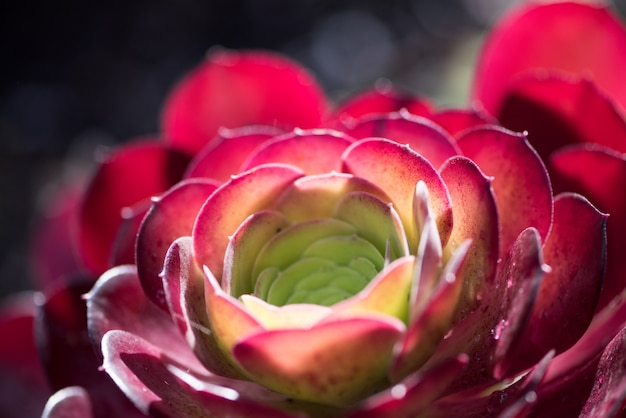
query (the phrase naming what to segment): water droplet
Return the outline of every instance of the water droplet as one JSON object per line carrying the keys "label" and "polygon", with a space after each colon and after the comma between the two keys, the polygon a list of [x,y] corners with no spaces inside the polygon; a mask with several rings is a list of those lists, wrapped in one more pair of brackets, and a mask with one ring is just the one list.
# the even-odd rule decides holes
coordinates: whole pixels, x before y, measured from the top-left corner
{"label": "water droplet", "polygon": [[493,335],[495,340],[499,340],[506,325],[507,325],[507,321],[503,319],[496,325],[496,326],[494,330],[493,331]]}
{"label": "water droplet", "polygon": [[160,304],[164,306],[167,306],[167,302],[166,297],[164,290],[160,289],[156,291],[154,295],[156,299],[159,303]]}
{"label": "water droplet", "polygon": [[514,278],[510,277],[509,278],[507,281],[507,289],[510,289],[513,285],[513,279]]}
{"label": "water droplet", "polygon": [[524,398],[527,403],[533,403],[537,401],[537,395],[535,391],[530,391],[532,392],[527,393]]}
{"label": "water droplet", "polygon": [[401,384],[398,384],[391,389],[391,396],[397,399],[402,399],[405,395],[407,391],[405,386]]}
{"label": "water droplet", "polygon": [[120,212],[122,219],[126,219],[125,220],[132,218],[134,214],[134,211],[129,207],[123,207]]}

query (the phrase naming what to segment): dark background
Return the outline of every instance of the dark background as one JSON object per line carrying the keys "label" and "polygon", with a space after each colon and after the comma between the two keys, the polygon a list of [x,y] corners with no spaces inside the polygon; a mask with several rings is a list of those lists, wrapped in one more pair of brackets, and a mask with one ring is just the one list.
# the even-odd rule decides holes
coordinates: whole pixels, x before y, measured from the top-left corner
{"label": "dark background", "polygon": [[426,96],[443,106],[466,104],[473,61],[483,33],[494,19],[513,0],[414,0],[356,1],[320,0],[168,0],[105,1],[83,0],[60,1],[14,0],[4,3],[0,17],[0,296],[32,286],[28,244],[34,218],[45,201],[46,189],[68,173],[66,162],[90,154],[96,144],[116,144],[137,136],[158,131],[160,106],[167,92],[184,73],[200,62],[208,49],[216,45],[231,48],[264,48],[282,52],[301,62],[315,74],[331,98],[339,100],[351,92],[369,87],[379,77],[386,77],[403,87]]}

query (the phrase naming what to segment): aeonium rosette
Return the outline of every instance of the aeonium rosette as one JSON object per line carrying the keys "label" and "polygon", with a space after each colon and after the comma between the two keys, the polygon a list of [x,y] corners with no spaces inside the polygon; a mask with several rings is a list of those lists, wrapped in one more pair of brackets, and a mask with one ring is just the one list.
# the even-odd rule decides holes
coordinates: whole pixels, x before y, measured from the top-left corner
{"label": "aeonium rosette", "polygon": [[[115,385],[100,371],[85,329],[83,288],[73,289],[62,279],[57,293],[47,290],[35,326],[41,356],[54,391],[43,416],[56,417],[80,410],[85,416],[340,416],[363,417],[432,416],[617,416],[624,405],[623,322],[626,298],[610,300],[623,288],[620,259],[623,155],[611,153],[592,164],[579,164],[601,148],[586,145],[581,155],[563,166],[583,177],[582,188],[564,187],[558,165],[550,166],[556,191],[581,191],[609,213],[608,283],[603,283],[606,218],[578,194],[553,194],[545,167],[523,135],[502,129],[480,109],[437,111],[423,101],[381,85],[329,113],[326,99],[312,77],[295,64],[271,53],[212,51],[201,65],[184,78],[165,103],[161,138],[125,145],[99,158],[101,163],[80,200],[47,235],[36,257],[52,280],[77,272],[92,280],[104,273],[88,297],[90,334]],[[542,156],[571,139],[607,145],[617,150],[625,125],[621,111],[587,80],[553,78],[554,60],[583,74],[603,75],[602,91],[614,94],[622,73],[624,27],[602,7],[567,3],[530,6],[497,28],[481,61],[475,97],[509,129],[525,131]],[[123,403],[118,386],[139,410]],[[511,74],[532,67],[532,74]]]}
{"label": "aeonium rosette", "polygon": [[[192,161],[183,180],[156,199],[138,229],[135,266],[114,267],[101,278],[88,297],[90,333],[102,346],[104,368],[139,409],[146,413],[201,416],[395,416],[471,414],[514,408],[538,384],[552,355],[570,347],[584,332],[593,316],[602,281],[605,217],[579,195],[565,194],[553,199],[547,171],[523,135],[488,124],[458,133],[455,139],[433,121],[403,111],[341,118],[342,132],[329,129],[301,130],[264,138],[253,146],[245,145],[264,128],[252,127],[221,132],[220,138]],[[211,178],[210,171],[225,163],[218,158],[226,147],[240,166],[232,178]],[[532,374],[526,371],[539,362]]]}

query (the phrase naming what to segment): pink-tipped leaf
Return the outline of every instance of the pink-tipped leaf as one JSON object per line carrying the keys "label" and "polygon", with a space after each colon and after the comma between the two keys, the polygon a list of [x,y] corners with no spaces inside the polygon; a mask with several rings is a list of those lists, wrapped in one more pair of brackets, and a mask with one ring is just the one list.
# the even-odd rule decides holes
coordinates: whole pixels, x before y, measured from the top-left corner
{"label": "pink-tipped leaf", "polygon": [[218,186],[217,182],[201,179],[189,179],[181,182],[164,194],[153,199],[153,204],[143,220],[137,234],[136,255],[137,272],[143,288],[149,299],[163,309],[167,311],[167,304],[164,296],[162,280],[160,276],[163,268],[166,253],[172,242],[179,237],[191,235],[197,214],[205,201]]}
{"label": "pink-tipped leaf", "polygon": [[463,283],[463,291],[457,312],[457,319],[464,316],[477,306],[477,297],[484,283],[492,282],[496,271],[499,248],[499,216],[490,179],[483,174],[474,162],[464,157],[453,157],[441,168],[441,176],[445,183],[450,195],[454,219],[454,227],[448,243],[444,248],[444,260],[449,257],[468,239],[472,241],[461,279]]}
{"label": "pink-tipped leaf", "polygon": [[542,239],[546,239],[552,220],[552,191],[549,178],[545,166],[537,154],[530,146],[525,135],[512,132],[493,126],[487,126],[469,131],[459,139],[458,143],[465,156],[473,160],[487,176],[493,177],[492,186],[496,201],[501,231],[501,254],[507,251],[520,233],[528,227],[533,227],[539,231]]}
{"label": "pink-tipped leaf", "polygon": [[365,139],[354,144],[347,149],[344,155],[344,171],[372,182],[377,185],[389,195],[404,224],[411,252],[416,251],[418,240],[418,232],[412,214],[413,197],[416,184],[421,180],[426,184],[430,194],[430,206],[437,225],[442,243],[448,242],[452,228],[452,211],[449,193],[444,183],[438,173],[428,161],[413,151],[408,146],[382,139]]}
{"label": "pink-tipped leaf", "polygon": [[225,252],[229,242],[229,238],[246,218],[254,213],[271,207],[285,188],[302,176],[302,172],[293,166],[275,164],[271,165],[260,166],[231,179],[212,194],[202,207],[196,219],[192,234],[194,255],[199,265],[206,266],[221,281]]}
{"label": "pink-tipped leaf", "polygon": [[266,143],[252,154],[242,167],[242,172],[262,164],[275,163],[281,163],[293,165],[301,169],[306,175],[318,174],[341,170],[341,156],[343,152],[354,140],[348,136],[334,130],[305,130],[297,129],[292,132],[278,137],[274,140]]}

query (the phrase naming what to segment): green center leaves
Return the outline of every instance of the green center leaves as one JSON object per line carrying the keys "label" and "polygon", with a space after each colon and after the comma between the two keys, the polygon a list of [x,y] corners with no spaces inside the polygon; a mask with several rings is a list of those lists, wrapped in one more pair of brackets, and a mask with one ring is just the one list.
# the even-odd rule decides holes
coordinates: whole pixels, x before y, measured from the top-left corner
{"label": "green center leaves", "polygon": [[[294,303],[310,303],[329,306],[354,295],[361,291],[384,266],[384,257],[372,244],[356,235],[334,235],[309,242],[315,234],[309,232],[321,223],[335,223],[340,221],[328,219],[297,225],[284,231],[275,237],[265,248],[272,248],[276,242],[280,241],[282,246],[288,246],[293,242],[295,247],[304,248],[297,260],[281,270],[281,265],[267,267],[260,272],[255,290],[256,296],[276,306]],[[264,257],[266,252],[262,250],[257,262],[262,265],[267,263]]]}
{"label": "green center leaves", "polygon": [[400,220],[392,206],[370,193],[357,191],[348,193],[336,201],[331,217],[319,217],[288,222],[279,212],[267,217],[267,221],[250,222],[234,235],[229,252],[233,258],[232,271],[224,275],[230,279],[228,290],[233,296],[240,297],[245,294],[251,294],[275,306],[303,303],[330,306],[356,295],[390,262],[406,254],[408,248]]}

